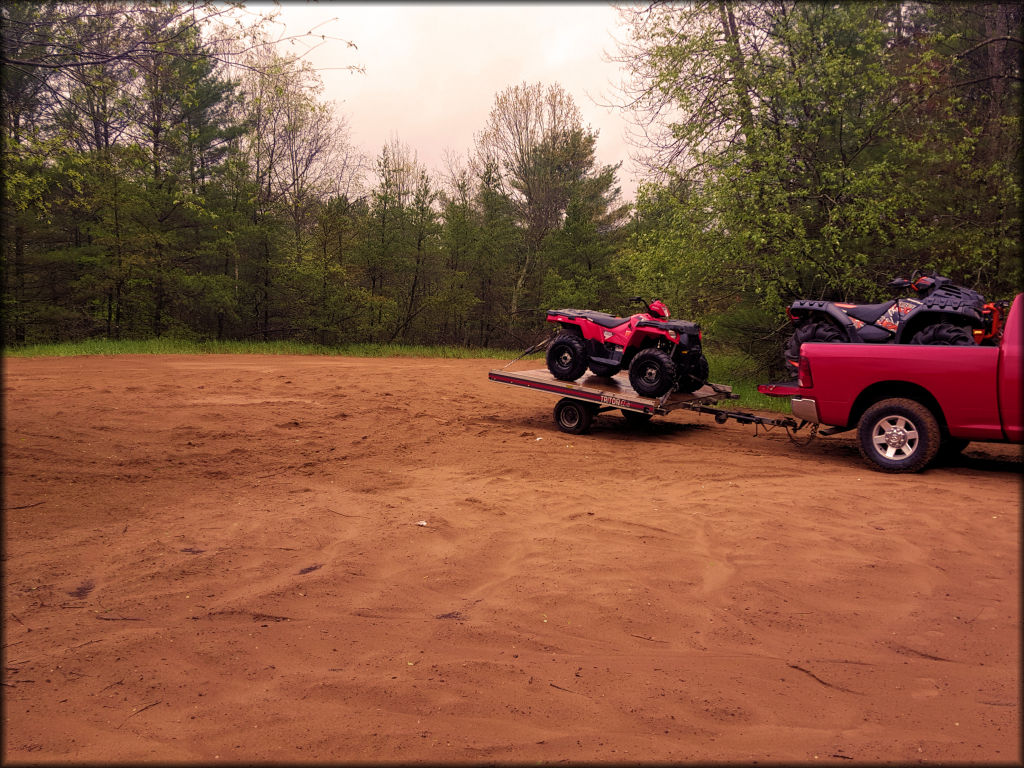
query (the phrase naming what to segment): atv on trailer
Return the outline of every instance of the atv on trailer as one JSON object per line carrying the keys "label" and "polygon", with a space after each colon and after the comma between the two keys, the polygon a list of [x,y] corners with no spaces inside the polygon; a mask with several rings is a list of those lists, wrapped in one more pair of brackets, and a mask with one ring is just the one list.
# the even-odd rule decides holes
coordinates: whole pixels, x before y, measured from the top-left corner
{"label": "atv on trailer", "polygon": [[695,323],[668,319],[670,315],[668,308],[658,299],[650,304],[638,297],[632,300],[643,305],[646,311],[626,318],[592,310],[562,309],[548,311],[546,321],[560,324],[562,330],[550,341],[546,359],[548,369],[555,378],[564,381],[576,381],[589,369],[596,376],[610,378],[627,368],[631,386],[640,396],[657,398],[671,391],[692,393],[707,383],[709,370],[707,361],[702,352],[700,327]]}

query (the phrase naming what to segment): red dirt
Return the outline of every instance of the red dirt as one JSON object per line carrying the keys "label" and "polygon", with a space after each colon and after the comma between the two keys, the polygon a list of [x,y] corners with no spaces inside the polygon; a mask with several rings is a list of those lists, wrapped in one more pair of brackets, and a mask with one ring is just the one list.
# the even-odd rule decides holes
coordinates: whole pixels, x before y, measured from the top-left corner
{"label": "red dirt", "polygon": [[801,449],[779,429],[768,434],[685,411],[655,419],[647,431],[628,428],[617,414],[601,415],[587,437],[561,434],[551,420],[555,398],[486,381],[493,361],[254,356],[124,356],[5,360],[4,762],[116,761],[455,761],[1008,762],[1020,760],[1020,448],[974,444],[955,464],[907,477],[871,472],[848,436],[825,437]]}

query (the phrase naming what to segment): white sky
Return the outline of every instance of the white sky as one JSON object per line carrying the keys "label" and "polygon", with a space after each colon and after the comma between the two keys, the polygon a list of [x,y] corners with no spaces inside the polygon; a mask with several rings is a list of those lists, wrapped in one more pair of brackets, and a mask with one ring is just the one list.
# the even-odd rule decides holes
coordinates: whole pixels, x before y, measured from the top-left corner
{"label": "white sky", "polygon": [[[299,34],[315,28],[315,33],[353,41],[359,49],[328,41],[304,56],[324,78],[324,100],[333,102],[348,121],[354,143],[372,159],[388,140],[396,137],[415,151],[421,163],[433,171],[443,170],[445,150],[463,156],[472,150],[475,134],[483,129],[497,93],[519,83],[558,83],[574,98],[586,124],[599,132],[596,150],[600,165],[624,162],[617,175],[625,199],[633,198],[636,186],[626,140],[626,123],[623,112],[598,105],[614,101],[620,77],[617,65],[603,61],[604,55],[617,52],[612,34],[622,39],[616,10],[606,3],[376,3],[293,1],[280,4],[280,36]],[[273,10],[272,3],[253,2],[246,5],[252,13]],[[330,68],[363,65],[365,74]],[[308,43],[288,51],[303,51]]]}

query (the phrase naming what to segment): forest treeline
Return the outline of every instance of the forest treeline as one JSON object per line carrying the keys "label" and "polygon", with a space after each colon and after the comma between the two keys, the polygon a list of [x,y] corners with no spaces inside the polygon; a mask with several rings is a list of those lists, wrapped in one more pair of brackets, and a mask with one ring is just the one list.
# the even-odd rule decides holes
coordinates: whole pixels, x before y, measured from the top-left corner
{"label": "forest treeline", "polygon": [[634,202],[621,199],[617,166],[597,163],[597,136],[553,71],[550,83],[496,83],[491,113],[463,154],[449,156],[444,169],[426,169],[413,149],[392,135],[369,153],[351,145],[345,117],[323,100],[319,76],[300,60],[281,53],[258,22],[239,26],[228,10],[211,4],[38,2],[5,4],[3,11],[3,312],[5,345],[89,338],[290,339],[315,343],[380,342],[516,347],[544,332],[543,309],[568,305],[624,313],[633,295],[663,298],[678,316],[703,322],[710,339],[752,352],[780,346],[785,304],[797,297],[881,300],[889,277],[932,267],[996,299],[1020,290],[1021,10],[1019,4],[742,2],[720,1],[622,6],[623,40],[610,55],[622,69],[620,104],[636,125],[636,158],[650,174]]}

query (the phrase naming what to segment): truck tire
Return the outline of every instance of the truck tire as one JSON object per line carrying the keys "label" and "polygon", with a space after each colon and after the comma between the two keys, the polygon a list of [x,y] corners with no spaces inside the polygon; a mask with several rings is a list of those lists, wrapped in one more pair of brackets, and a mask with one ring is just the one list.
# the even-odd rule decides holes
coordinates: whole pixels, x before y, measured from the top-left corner
{"label": "truck tire", "polygon": [[859,421],[857,431],[860,452],[877,470],[896,473],[920,471],[934,459],[940,447],[941,434],[937,419],[929,409],[917,401],[906,398],[890,398],[875,403],[864,412]]}
{"label": "truck tire", "polygon": [[638,394],[645,397],[659,397],[667,392],[677,383],[677,367],[668,354],[661,350],[653,347],[642,350],[635,355],[629,367],[629,377],[631,385]]}
{"label": "truck tire", "polygon": [[927,327],[916,333],[911,340],[910,344],[931,345],[971,346],[975,344],[972,333],[968,328],[948,323],[939,323]]}
{"label": "truck tire", "polygon": [[816,321],[807,323],[798,327],[786,343],[784,352],[787,367],[795,377],[799,364],[800,347],[805,343],[814,342],[835,343],[848,341],[847,336],[837,327],[833,323],[826,321]]}
{"label": "truck tire", "polygon": [[585,434],[589,429],[596,410],[593,406],[572,398],[562,398],[554,407],[554,417],[557,425],[561,431],[573,434]]}
{"label": "truck tire", "polygon": [[547,367],[553,376],[559,380],[574,381],[580,377],[586,371],[588,362],[584,344],[581,338],[569,333],[558,334],[549,347],[546,356]]}
{"label": "truck tire", "polygon": [[680,392],[692,393],[698,390],[707,383],[709,375],[709,366],[707,361],[702,353],[694,365],[693,369],[679,377],[678,388]]}

